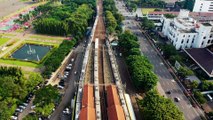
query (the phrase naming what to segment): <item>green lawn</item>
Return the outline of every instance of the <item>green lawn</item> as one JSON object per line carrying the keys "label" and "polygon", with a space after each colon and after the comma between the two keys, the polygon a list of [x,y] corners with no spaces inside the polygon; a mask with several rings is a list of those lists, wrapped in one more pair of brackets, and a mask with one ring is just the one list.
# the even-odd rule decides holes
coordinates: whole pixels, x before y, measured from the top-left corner
{"label": "green lawn", "polygon": [[11,39],[9,38],[0,38],[0,46],[4,44],[9,40]]}
{"label": "green lawn", "polygon": [[157,8],[142,8],[142,14],[145,15],[150,12],[152,12]]}
{"label": "green lawn", "polygon": [[23,66],[31,67],[38,68],[42,65],[34,64],[36,63],[22,61],[16,60],[2,59],[0,59],[0,63],[12,65]]}
{"label": "green lawn", "polygon": [[44,42],[33,40],[25,40],[25,43],[29,43],[41,45],[41,44],[44,45],[58,46],[59,46],[59,43],[48,42]]}
{"label": "green lawn", "polygon": [[31,35],[30,38],[40,39],[43,40],[41,39],[48,40],[57,40],[61,41],[65,39],[61,37],[62,38],[57,37],[53,37],[43,36],[35,35]]}

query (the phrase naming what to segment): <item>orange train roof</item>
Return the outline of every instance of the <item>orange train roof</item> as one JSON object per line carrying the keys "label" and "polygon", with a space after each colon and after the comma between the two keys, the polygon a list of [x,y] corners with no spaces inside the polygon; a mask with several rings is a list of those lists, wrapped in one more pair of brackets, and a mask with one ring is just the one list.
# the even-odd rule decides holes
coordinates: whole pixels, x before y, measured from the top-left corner
{"label": "orange train roof", "polygon": [[107,108],[108,118],[110,120],[125,120],[125,118],[123,110],[121,106],[119,105],[114,105],[112,106]]}
{"label": "orange train roof", "polygon": [[96,120],[95,109],[90,107],[84,107],[86,108],[82,108],[80,112],[79,120]]}
{"label": "orange train roof", "polygon": [[82,103],[82,108],[85,107],[93,107],[94,109],[94,99],[93,95],[94,97],[93,92],[93,86],[92,86],[88,84],[87,84],[85,85],[84,86],[83,92]]}
{"label": "orange train roof", "polygon": [[120,105],[120,102],[116,87],[115,85],[111,85],[107,86],[107,101],[108,107],[112,106],[113,105]]}

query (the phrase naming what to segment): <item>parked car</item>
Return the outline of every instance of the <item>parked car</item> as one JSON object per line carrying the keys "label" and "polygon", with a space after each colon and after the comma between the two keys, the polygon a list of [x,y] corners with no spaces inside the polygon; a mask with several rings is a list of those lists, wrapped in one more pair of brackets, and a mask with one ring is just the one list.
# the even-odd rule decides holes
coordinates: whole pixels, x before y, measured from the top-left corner
{"label": "parked car", "polygon": [[58,84],[57,88],[61,89],[65,88],[63,86],[59,85]]}
{"label": "parked car", "polygon": [[174,99],[177,103],[178,101],[179,103],[180,99],[179,97],[175,97]]}
{"label": "parked car", "polygon": [[32,104],[31,109],[33,109],[37,106],[35,105],[33,105]]}
{"label": "parked car", "polygon": [[23,110],[19,108],[18,108],[14,111],[18,112],[22,112]]}
{"label": "parked car", "polygon": [[16,116],[11,116],[11,119],[13,120],[17,120],[19,118]]}
{"label": "parked car", "polygon": [[71,114],[70,110],[68,109],[70,108],[65,108],[63,111],[64,114]]}
{"label": "parked car", "polygon": [[24,109],[26,109],[26,107],[21,105],[20,104],[19,108]]}
{"label": "parked car", "polygon": [[28,103],[23,103],[23,104],[25,107],[28,106]]}

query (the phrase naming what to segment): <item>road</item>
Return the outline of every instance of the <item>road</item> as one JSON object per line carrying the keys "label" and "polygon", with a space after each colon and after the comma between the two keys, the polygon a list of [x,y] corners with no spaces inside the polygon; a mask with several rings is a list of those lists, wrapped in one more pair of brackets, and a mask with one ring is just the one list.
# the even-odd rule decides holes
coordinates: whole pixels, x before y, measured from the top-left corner
{"label": "road", "polygon": [[[68,80],[66,87],[65,85],[65,90],[66,88],[63,98],[62,96],[62,100],[59,105],[56,109],[51,116],[50,120],[58,120],[60,119],[67,120],[71,119],[70,116],[66,116],[62,113],[65,108],[65,107],[69,107],[71,104],[71,100],[74,96],[76,88],[75,81],[78,81],[80,74],[78,73],[81,71],[83,59],[84,47],[83,48],[84,43],[80,43],[73,51],[74,54],[76,54],[76,56],[71,72],[70,70],[70,75],[69,75],[67,80]],[[75,76],[74,72],[77,71],[78,71],[78,72]]]}
{"label": "road", "polygon": [[122,2],[118,1],[116,2],[117,4],[116,5],[119,11],[125,16],[124,25],[126,29],[128,29],[138,36],[139,41],[142,54],[146,56],[153,65],[154,67],[154,71],[157,75],[159,79],[160,86],[162,87],[164,93],[165,92],[169,90],[172,93],[169,95],[167,94],[166,96],[172,100],[173,101],[174,101],[174,97],[178,97],[181,99],[180,102],[174,102],[183,113],[186,120],[201,120],[200,115],[203,115],[203,112],[198,108],[196,109],[193,107],[192,106],[187,98],[182,91],[180,87],[177,83],[173,78],[169,71],[164,64],[160,57],[159,57],[157,52],[150,44],[142,34],[140,30],[140,28],[137,22],[137,20],[136,22],[130,13],[131,16],[128,16],[128,13],[124,7],[124,5]]}

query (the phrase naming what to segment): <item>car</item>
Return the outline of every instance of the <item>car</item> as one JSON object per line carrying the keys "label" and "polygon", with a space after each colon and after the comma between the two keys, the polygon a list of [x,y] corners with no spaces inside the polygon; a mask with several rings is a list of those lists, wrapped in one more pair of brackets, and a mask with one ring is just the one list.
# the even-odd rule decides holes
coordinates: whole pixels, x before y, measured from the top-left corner
{"label": "car", "polygon": [[13,120],[17,120],[19,118],[16,116],[11,116],[11,119]]}
{"label": "car", "polygon": [[75,59],[73,58],[72,57],[71,62],[74,62]]}
{"label": "car", "polygon": [[168,91],[165,93],[170,94],[171,94],[171,91]]}
{"label": "car", "polygon": [[59,82],[59,85],[63,87],[65,86],[64,83],[65,82]]}
{"label": "car", "polygon": [[70,110],[68,109],[70,108],[65,108],[63,111],[64,114],[71,114]]}
{"label": "car", "polygon": [[177,103],[178,101],[179,103],[180,99],[179,97],[175,97],[174,99]]}
{"label": "car", "polygon": [[18,112],[22,112],[23,110],[19,108],[18,108],[14,111]]}
{"label": "car", "polygon": [[69,72],[65,71],[64,74],[69,75]]}
{"label": "car", "polygon": [[72,64],[68,64],[68,67],[72,67]]}
{"label": "car", "polygon": [[65,88],[63,86],[59,85],[58,84],[57,88],[61,89]]}
{"label": "car", "polygon": [[33,105],[32,104],[31,109],[33,109],[37,106],[35,105]]}
{"label": "car", "polygon": [[71,67],[67,66],[66,69],[67,70],[71,70]]}
{"label": "car", "polygon": [[30,111],[29,114],[31,115],[35,115],[37,113],[34,111]]}
{"label": "car", "polygon": [[47,79],[44,83],[45,84],[49,83],[48,82]]}
{"label": "car", "polygon": [[20,104],[19,108],[24,109],[26,109],[26,107],[21,105]]}
{"label": "car", "polygon": [[23,104],[25,107],[28,106],[28,103],[23,103]]}
{"label": "car", "polygon": [[63,78],[66,79],[67,77],[67,75],[64,75]]}

